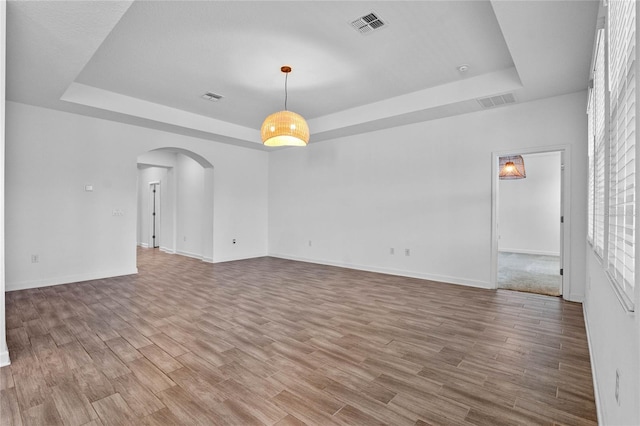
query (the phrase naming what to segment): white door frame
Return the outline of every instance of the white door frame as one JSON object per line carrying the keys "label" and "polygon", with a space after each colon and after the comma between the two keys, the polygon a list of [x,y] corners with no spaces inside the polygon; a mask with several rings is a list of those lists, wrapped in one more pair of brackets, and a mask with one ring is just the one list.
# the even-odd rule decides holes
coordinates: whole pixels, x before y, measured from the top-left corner
{"label": "white door frame", "polygon": [[490,288],[497,289],[498,257],[498,207],[499,196],[498,192],[499,184],[499,157],[511,155],[520,155],[556,152],[561,152],[561,210],[560,214],[565,220],[561,224],[560,261],[563,272],[561,293],[564,298],[571,294],[571,269],[569,264],[571,257],[570,231],[571,227],[570,221],[571,217],[570,210],[571,190],[571,158],[569,145],[559,145],[555,146],[528,148],[516,148],[509,150],[492,152],[491,185],[492,209],[491,216],[492,220],[491,237],[491,253]]}

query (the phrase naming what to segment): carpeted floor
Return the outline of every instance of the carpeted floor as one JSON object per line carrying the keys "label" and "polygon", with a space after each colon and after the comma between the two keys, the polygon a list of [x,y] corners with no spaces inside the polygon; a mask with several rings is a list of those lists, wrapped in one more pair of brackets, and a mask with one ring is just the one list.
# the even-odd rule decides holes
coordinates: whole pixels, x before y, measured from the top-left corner
{"label": "carpeted floor", "polygon": [[558,256],[534,255],[506,252],[499,252],[498,257],[498,288],[543,294],[557,296],[561,295],[561,277],[559,273],[560,267],[560,260]]}

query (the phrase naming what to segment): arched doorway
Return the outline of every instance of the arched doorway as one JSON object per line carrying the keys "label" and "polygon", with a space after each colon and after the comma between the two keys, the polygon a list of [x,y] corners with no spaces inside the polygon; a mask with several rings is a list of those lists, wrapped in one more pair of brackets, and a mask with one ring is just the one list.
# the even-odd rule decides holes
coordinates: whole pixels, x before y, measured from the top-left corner
{"label": "arched doorway", "polygon": [[200,259],[209,262],[213,262],[213,165],[203,157],[191,151],[180,148],[167,147],[153,150],[138,156],[138,189],[137,244],[144,248],[155,247],[165,252],[179,254]]}

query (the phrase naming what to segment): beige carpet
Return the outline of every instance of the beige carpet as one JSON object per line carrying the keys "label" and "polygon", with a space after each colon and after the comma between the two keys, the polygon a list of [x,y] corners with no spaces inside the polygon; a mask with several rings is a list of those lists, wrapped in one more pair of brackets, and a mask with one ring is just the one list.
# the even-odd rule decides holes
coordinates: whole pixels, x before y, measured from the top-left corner
{"label": "beige carpet", "polygon": [[557,296],[561,295],[561,277],[559,273],[560,267],[560,260],[558,256],[535,255],[506,252],[499,252],[498,257],[498,288],[514,290],[534,293]]}

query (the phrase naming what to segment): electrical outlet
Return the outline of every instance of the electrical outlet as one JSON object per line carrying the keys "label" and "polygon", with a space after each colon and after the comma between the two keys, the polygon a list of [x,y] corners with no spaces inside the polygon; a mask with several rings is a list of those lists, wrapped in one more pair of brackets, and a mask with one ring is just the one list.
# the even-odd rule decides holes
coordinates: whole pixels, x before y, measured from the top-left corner
{"label": "electrical outlet", "polygon": [[410,249],[406,248],[405,251],[405,256],[410,256]]}
{"label": "electrical outlet", "polygon": [[616,371],[615,390],[615,399],[618,405],[620,405],[620,372],[617,368]]}
{"label": "electrical outlet", "polygon": [[39,263],[39,255],[37,254],[32,254],[31,257],[31,263]]}
{"label": "electrical outlet", "polygon": [[390,255],[394,255],[395,254],[395,250],[393,247],[389,249],[391,250],[389,251]]}
{"label": "electrical outlet", "polygon": [[308,240],[308,246],[311,247],[312,245],[312,241],[310,240]]}

